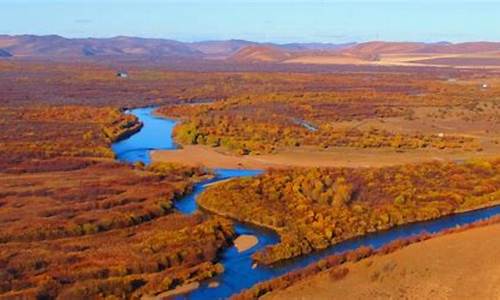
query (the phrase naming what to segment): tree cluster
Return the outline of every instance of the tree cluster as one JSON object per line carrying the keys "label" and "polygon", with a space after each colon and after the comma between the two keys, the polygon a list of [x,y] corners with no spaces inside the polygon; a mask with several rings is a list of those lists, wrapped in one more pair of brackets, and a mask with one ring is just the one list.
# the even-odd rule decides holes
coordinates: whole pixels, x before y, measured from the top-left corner
{"label": "tree cluster", "polygon": [[[438,95],[428,94],[422,96],[411,91],[389,92],[366,89],[337,92],[271,93],[243,96],[234,96],[224,100],[197,105],[170,105],[162,107],[159,112],[166,116],[178,118],[182,120],[174,132],[176,140],[182,144],[200,144],[225,148],[239,154],[255,154],[270,153],[279,149],[303,146],[310,146],[323,148],[338,147],[411,149],[431,148],[438,149],[450,149],[479,150],[481,146],[478,140],[463,132],[442,134],[438,129],[431,130],[427,128],[418,129],[411,121],[417,120],[436,119],[433,114],[440,114],[437,128],[447,126],[446,122],[468,118],[477,122],[486,121],[493,126],[498,122],[498,113],[496,103],[473,90],[466,89],[464,93],[458,95],[457,87],[435,88],[436,82],[431,82],[427,88]],[[481,108],[486,107],[481,114],[469,108],[472,103],[479,103]],[[383,125],[388,122],[395,125]]]}
{"label": "tree cluster", "polygon": [[274,170],[255,178],[235,180],[209,188],[198,200],[200,205],[208,209],[240,220],[273,228],[280,234],[281,242],[256,253],[253,258],[260,263],[267,264],[309,253],[354,237],[408,223],[432,219],[469,209],[498,204],[500,200],[500,161],[473,160],[463,163],[445,163],[435,162],[379,168],[315,168],[280,170]]}

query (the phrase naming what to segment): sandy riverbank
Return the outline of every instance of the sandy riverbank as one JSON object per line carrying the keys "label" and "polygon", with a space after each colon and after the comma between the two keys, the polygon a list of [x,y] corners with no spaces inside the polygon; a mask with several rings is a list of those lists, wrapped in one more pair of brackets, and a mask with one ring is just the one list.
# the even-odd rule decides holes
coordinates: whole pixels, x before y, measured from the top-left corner
{"label": "sandy riverbank", "polygon": [[500,224],[483,227],[475,228],[462,232],[443,236],[412,245],[385,256],[375,256],[357,263],[351,263],[344,265],[349,268],[349,272],[345,278],[339,281],[332,280],[326,272],[315,275],[284,290],[271,293],[263,298],[270,299],[307,299],[312,295],[317,299],[500,299],[500,264],[497,258],[500,245]]}
{"label": "sandy riverbank", "polygon": [[234,240],[234,244],[237,249],[240,253],[250,249],[254,247],[258,243],[258,239],[256,236],[252,235],[240,235],[239,237]]}
{"label": "sandy riverbank", "polygon": [[169,299],[175,296],[181,295],[197,289],[198,287],[199,289],[200,283],[198,282],[190,282],[192,283],[185,284],[178,287],[172,290],[167,291],[159,294],[155,296],[144,296],[140,299],[142,300],[152,300]]}
{"label": "sandy riverbank", "polygon": [[333,167],[337,166],[356,167],[375,167],[435,160],[444,161],[458,161],[482,157],[487,158],[500,156],[497,148],[481,152],[473,151],[447,150],[426,149],[408,150],[400,152],[390,149],[369,149],[347,148],[337,148],[325,150],[319,150],[311,148],[299,148],[282,151],[276,154],[253,156],[254,155],[240,156],[222,152],[220,148],[198,145],[187,145],[181,150],[153,151],[152,156],[153,161],[173,162],[191,165],[202,165],[211,168],[246,169],[260,169],[294,167]]}

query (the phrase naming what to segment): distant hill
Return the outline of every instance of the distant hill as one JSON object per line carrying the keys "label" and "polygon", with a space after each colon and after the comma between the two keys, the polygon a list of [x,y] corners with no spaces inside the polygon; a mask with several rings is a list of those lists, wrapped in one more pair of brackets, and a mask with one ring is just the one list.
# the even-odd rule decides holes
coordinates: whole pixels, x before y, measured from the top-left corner
{"label": "distant hill", "polygon": [[281,47],[291,51],[328,51],[339,50],[351,47],[357,44],[355,43],[334,44],[328,43],[291,43],[287,44],[283,44],[279,46]]}
{"label": "distant hill", "polygon": [[242,40],[228,40],[226,41],[210,41],[198,42],[190,43],[189,46],[194,49],[204,54],[206,57],[223,59],[228,57],[234,54],[241,49],[248,46],[253,45],[259,45],[258,43]]}
{"label": "distant hill", "polygon": [[343,50],[356,45],[355,43],[342,44],[310,43],[294,43],[290,44],[255,44],[248,46],[242,48],[229,57],[233,61],[254,63],[259,62],[274,62],[274,63],[287,61],[298,57],[307,56],[315,56],[334,55]]}
{"label": "distant hill", "polygon": [[466,43],[461,43],[455,44],[447,43],[429,44],[417,52],[424,53],[445,53],[468,54],[500,51],[500,43],[496,42],[468,42]]}
{"label": "distant hill", "polygon": [[186,43],[165,39],[159,39],[128,37],[124,36],[111,38],[104,38],[70,39],[55,35],[42,36],[28,35],[11,36],[5,35],[0,35],[0,48],[16,57],[83,57],[106,56],[136,56],[157,58],[158,57],[190,57],[214,59],[225,59],[231,57],[244,48],[251,46],[256,47],[274,47],[276,52],[280,48],[284,51],[299,51],[315,49],[337,49],[340,45],[315,43],[297,44],[288,44],[282,45],[266,43],[259,43],[243,40],[209,41]]}
{"label": "distant hill", "polygon": [[10,57],[13,55],[7,51],[3,49],[0,49],[0,58],[3,57]]}
{"label": "distant hill", "polygon": [[256,45],[252,46],[248,46],[241,49],[229,58],[234,61],[243,62],[279,62],[287,59],[292,57],[292,54],[285,49],[280,47],[272,46],[267,46]]}
{"label": "distant hill", "polygon": [[374,41],[374,42],[361,43],[345,49],[342,49],[341,53],[345,55],[351,55],[356,57],[363,58],[369,60],[373,60],[377,57],[382,54],[405,53],[410,53],[425,47],[425,43],[405,43],[383,42]]}
{"label": "distant hill", "polygon": [[360,57],[368,57],[386,54],[419,54],[436,54],[440,53],[455,54],[467,54],[480,53],[494,51],[500,51],[500,43],[488,42],[473,42],[452,44],[447,42],[431,43],[403,42],[391,42],[376,41],[372,42],[361,43],[342,49],[341,53],[348,54]]}
{"label": "distant hill", "polygon": [[294,43],[284,44],[260,43],[242,40],[208,41],[186,43],[173,40],[130,37],[123,36],[111,38],[80,38],[70,39],[55,35],[42,36],[28,35],[11,36],[7,35],[0,35],[0,57],[5,58],[11,57],[18,58],[53,58],[62,59],[107,57],[118,58],[139,58],[143,60],[151,60],[175,58],[207,60],[225,60],[229,62],[246,63],[271,63],[320,64],[340,64],[411,65],[415,66],[430,65],[437,66],[450,65],[454,66],[475,65],[499,65],[496,61],[500,59],[500,43],[492,42],[472,42],[455,44],[446,42],[432,43],[406,42],[391,42],[377,41],[362,43],[332,44],[326,43]]}
{"label": "distant hill", "polygon": [[84,39],[67,39],[56,35],[44,36],[23,35],[21,36],[0,36],[0,47],[14,56],[27,57],[82,57],[105,56],[130,55],[149,56],[153,57],[164,56],[200,56],[203,54],[183,43],[171,40],[155,39],[149,39],[130,37],[118,37],[106,39],[96,39],[92,38]]}

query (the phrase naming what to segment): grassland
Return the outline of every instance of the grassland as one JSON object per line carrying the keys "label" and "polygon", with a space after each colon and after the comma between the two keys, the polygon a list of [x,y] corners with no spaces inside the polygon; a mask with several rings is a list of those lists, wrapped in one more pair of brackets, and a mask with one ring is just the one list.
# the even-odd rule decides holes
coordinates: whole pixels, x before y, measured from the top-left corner
{"label": "grassland", "polygon": [[109,147],[111,142],[138,130],[141,124],[132,116],[123,114],[116,108],[109,107],[45,105],[41,107],[2,107],[0,194],[0,297],[5,299],[18,298],[64,298],[79,299],[101,297],[138,297],[142,295],[152,295],[173,289],[179,285],[211,277],[224,270],[216,261],[216,255],[219,250],[230,245],[235,234],[229,221],[216,218],[207,219],[198,214],[187,218],[173,211],[173,201],[191,191],[194,183],[211,175],[204,169],[171,165],[154,164],[147,168],[116,163]]}
{"label": "grassland", "polygon": [[[257,93],[240,96],[230,96],[215,102],[191,106],[167,105],[158,110],[160,114],[182,120],[174,132],[176,140],[186,148],[171,152],[158,152],[153,156],[155,160],[197,164],[205,164],[212,167],[243,167],[258,168],[304,166],[377,166],[433,160],[459,161],[476,157],[496,157],[500,151],[500,103],[497,76],[480,79],[474,77],[458,80],[395,74],[343,74],[324,77],[335,81],[331,83],[331,90],[320,92],[291,92]],[[482,82],[489,82],[488,88],[481,88]]]}
{"label": "grassland", "polygon": [[499,294],[498,281],[499,265],[495,260],[497,248],[500,242],[498,236],[500,225],[496,224],[489,226],[471,229],[466,231],[447,235],[411,245],[387,255],[373,256],[358,262],[344,264],[348,272],[342,279],[336,279],[337,271],[331,270],[320,273],[283,290],[268,294],[262,299],[303,299],[311,295],[316,299],[385,299],[389,298],[434,299],[483,299],[496,298]]}
{"label": "grassland", "polygon": [[[285,297],[293,299],[302,299],[311,295],[319,299],[343,298],[366,299],[384,299],[388,297],[403,298],[419,298],[435,297],[439,299],[446,299],[450,298],[465,299],[478,295],[482,299],[494,298],[498,293],[497,282],[497,265],[493,262],[497,239],[489,239],[490,235],[498,232],[499,216],[489,219],[450,229],[434,234],[423,233],[408,238],[395,240],[375,250],[369,247],[361,247],[354,250],[332,255],[311,264],[303,268],[265,282],[260,283],[232,297],[236,300],[259,299],[281,299]],[[470,275],[482,269],[486,276],[479,278]],[[491,243],[484,243],[485,239],[491,240]],[[478,243],[469,243],[469,239]],[[482,254],[479,262],[478,253]]]}
{"label": "grassland", "polygon": [[[393,68],[375,69],[338,68],[343,72],[323,73],[310,66],[301,66],[295,74],[282,67],[266,65],[268,72],[247,72],[262,65],[245,66],[245,72],[225,67],[222,71],[192,72],[159,66],[127,64],[129,79],[115,77],[115,69],[106,64],[1,60],[0,67],[0,298],[129,298],[163,295],[180,286],[192,286],[223,271],[216,253],[232,244],[235,237],[231,222],[225,218],[204,215],[182,216],[171,207],[174,200],[191,191],[194,183],[211,175],[197,164],[207,163],[201,160],[190,166],[171,164],[147,167],[124,165],[114,161],[110,144],[137,131],[142,125],[134,117],[122,113],[124,108],[148,105],[163,105],[159,113],[182,120],[176,131],[176,140],[186,146],[182,151],[220,156],[210,167],[230,166],[243,167],[280,167],[256,179],[228,182],[212,186],[200,201],[211,210],[275,228],[282,234],[282,243],[256,255],[257,260],[268,263],[323,248],[345,238],[413,221],[437,217],[464,209],[493,204],[498,191],[499,78],[492,70],[441,70]],[[220,195],[235,203],[232,208],[217,200]],[[364,169],[323,167],[344,166],[372,166]],[[290,215],[304,221],[302,226],[291,220]],[[319,165],[318,169],[287,168]],[[448,163],[440,160],[463,160],[468,162]],[[406,162],[419,164],[386,167]],[[158,153],[158,160],[171,161]],[[473,160],[481,155],[487,160]],[[339,220],[334,229],[332,219]]]}
{"label": "grassland", "polygon": [[[155,164],[147,168],[122,164],[115,161],[110,144],[135,132],[143,125],[133,116],[122,113],[122,108],[131,104],[125,100],[120,106],[111,91],[106,101],[107,91],[97,83],[99,72],[93,73],[93,79],[89,81],[80,77],[85,71],[76,71],[69,65],[14,64],[1,62],[2,101],[0,107],[0,225],[0,299],[23,298],[66,298],[77,299],[114,297],[123,298],[157,294],[174,289],[178,286],[211,277],[223,271],[216,258],[218,251],[229,246],[235,235],[230,222],[217,218],[207,218],[200,215],[183,216],[173,210],[173,201],[190,191],[196,182],[212,175],[202,168]],[[94,86],[91,93],[82,92],[90,86]],[[141,105],[146,102],[138,101],[134,105]]]}

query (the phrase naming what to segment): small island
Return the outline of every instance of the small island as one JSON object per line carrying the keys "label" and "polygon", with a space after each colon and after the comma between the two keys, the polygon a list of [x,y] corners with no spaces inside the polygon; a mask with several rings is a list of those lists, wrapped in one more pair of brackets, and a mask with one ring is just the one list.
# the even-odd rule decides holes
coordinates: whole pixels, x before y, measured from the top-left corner
{"label": "small island", "polygon": [[248,250],[252,248],[256,245],[258,244],[258,239],[256,236],[252,235],[240,235],[239,237],[235,239],[234,244],[237,249],[240,253]]}

